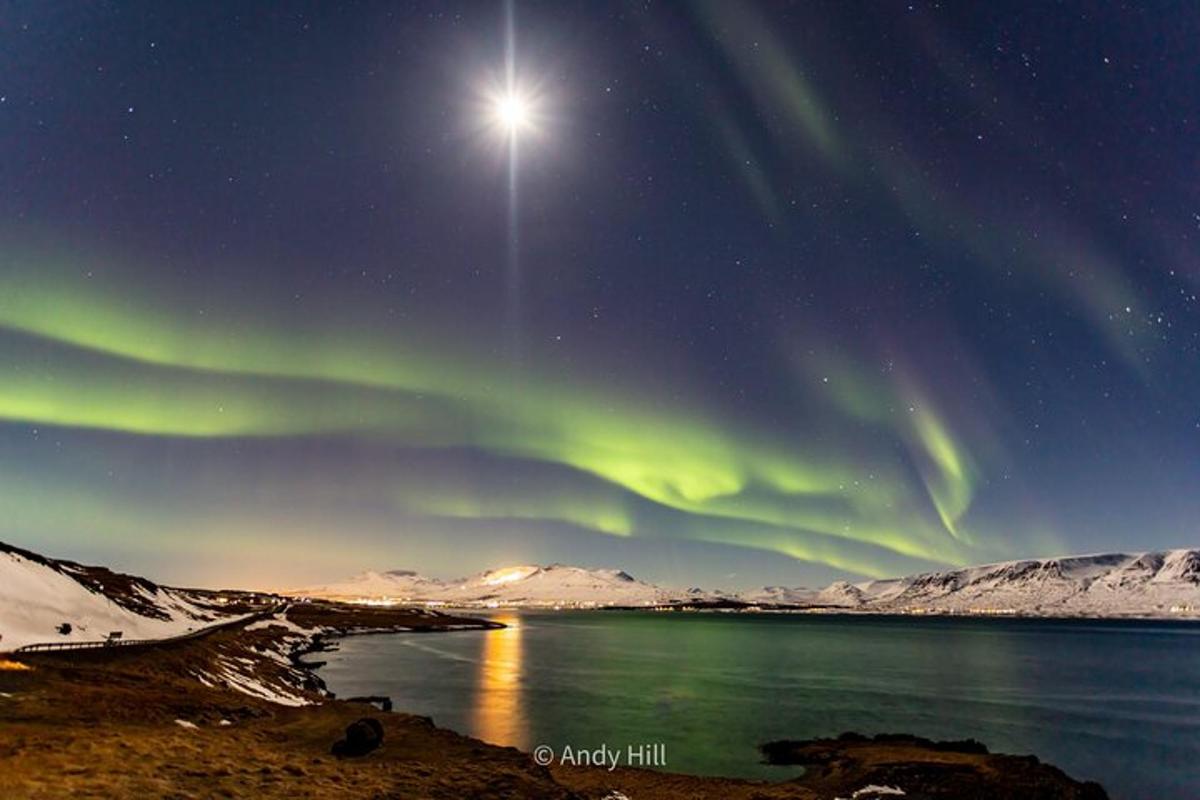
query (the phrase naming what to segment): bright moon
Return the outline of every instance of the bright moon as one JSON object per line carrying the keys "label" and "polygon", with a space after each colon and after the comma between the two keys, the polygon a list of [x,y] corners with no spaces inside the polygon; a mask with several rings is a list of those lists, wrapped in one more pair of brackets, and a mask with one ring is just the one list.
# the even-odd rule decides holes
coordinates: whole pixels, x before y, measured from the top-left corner
{"label": "bright moon", "polygon": [[529,103],[519,95],[511,94],[497,99],[494,110],[496,120],[500,126],[511,133],[514,133],[529,126],[531,120]]}

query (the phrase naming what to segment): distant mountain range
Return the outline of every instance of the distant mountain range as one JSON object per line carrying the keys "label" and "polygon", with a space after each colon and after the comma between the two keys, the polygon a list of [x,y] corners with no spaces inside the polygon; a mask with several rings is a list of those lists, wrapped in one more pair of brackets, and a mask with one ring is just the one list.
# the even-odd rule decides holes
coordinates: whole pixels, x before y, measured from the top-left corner
{"label": "distant mountain range", "polygon": [[[624,571],[560,565],[528,565],[486,571],[465,579],[446,581],[425,577],[411,571],[365,572],[344,582],[295,590],[288,594],[355,602],[436,605],[466,608],[517,607],[541,608],[680,607],[846,613],[969,614],[1200,619],[1200,549],[1129,554],[1120,553],[1010,562],[859,583],[838,582],[820,590],[797,587],[771,587],[740,593],[659,587],[636,579]],[[0,543],[0,652],[32,643],[98,640],[120,630],[124,639],[172,637],[250,612],[273,598],[255,593],[172,588],[110,570],[50,558]]]}
{"label": "distant mountain range", "polygon": [[1118,553],[1008,562],[857,584],[837,582],[819,593],[816,600],[865,612],[1010,614],[1039,616],[1134,617],[1200,617],[1200,550],[1182,549],[1169,551],[1128,554]]}
{"label": "distant mountain range", "polygon": [[530,565],[491,570],[464,579],[447,581],[424,577],[411,571],[365,572],[344,582],[297,590],[295,594],[356,602],[402,603],[406,602],[467,607],[518,607],[709,606],[866,613],[1001,614],[1031,616],[1152,617],[1200,618],[1200,549],[1128,554],[1119,553],[1016,561],[860,583],[837,582],[821,590],[798,587],[766,587],[757,591],[733,593],[696,589],[676,590],[639,581],[623,571],[558,565],[542,566]]}
{"label": "distant mountain range", "polygon": [[[557,564],[548,566],[524,565],[486,571],[467,578],[446,581],[425,577],[411,571],[403,570],[384,572],[366,571],[344,582],[307,588],[291,593],[320,598],[356,602],[414,602],[472,607],[505,606],[547,607],[648,606],[679,603],[689,596],[689,592],[677,592],[639,581],[622,571],[609,569],[592,569]],[[711,596],[705,594],[700,599],[711,600]]]}

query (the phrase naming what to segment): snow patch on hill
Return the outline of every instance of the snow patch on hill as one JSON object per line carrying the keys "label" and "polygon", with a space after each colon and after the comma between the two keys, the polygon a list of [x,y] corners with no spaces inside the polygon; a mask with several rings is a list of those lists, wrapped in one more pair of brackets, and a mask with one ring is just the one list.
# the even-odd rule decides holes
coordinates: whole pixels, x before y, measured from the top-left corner
{"label": "snow patch on hill", "polygon": [[12,651],[26,644],[102,640],[115,631],[121,631],[124,639],[162,638],[182,634],[209,624],[216,618],[212,609],[204,607],[185,591],[165,588],[142,579],[46,558],[0,544],[0,651]]}

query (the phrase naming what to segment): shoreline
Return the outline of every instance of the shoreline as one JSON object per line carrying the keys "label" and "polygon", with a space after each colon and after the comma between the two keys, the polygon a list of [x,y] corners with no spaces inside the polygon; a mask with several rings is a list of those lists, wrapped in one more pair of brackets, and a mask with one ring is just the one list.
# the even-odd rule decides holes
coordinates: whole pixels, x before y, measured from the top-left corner
{"label": "shoreline", "polygon": [[[675,797],[815,800],[853,793],[899,761],[910,771],[918,764],[936,782],[939,769],[994,769],[998,757],[961,754],[895,742],[825,742],[822,759],[835,752],[841,766],[835,775],[810,771],[800,778],[774,782],[704,777],[626,767],[539,766],[528,752],[493,745],[436,726],[432,720],[402,712],[381,712],[371,703],[382,698],[340,699],[331,695],[307,655],[332,649],[340,638],[357,635],[499,629],[502,623],[407,609],[365,610],[331,604],[289,606],[280,616],[201,639],[137,651],[97,650],[78,655],[34,654],[18,657],[30,670],[0,671],[0,722],[11,735],[0,746],[0,796],[48,798],[69,794],[111,797],[307,797],[554,798],[655,800]],[[359,758],[337,758],[329,750],[350,723],[365,716],[378,720],[385,737],[379,749]],[[1028,796],[1080,800],[1106,797],[1095,785],[1079,784],[1033,759],[1035,778],[1055,793]]]}
{"label": "shoreline", "polygon": [[1149,614],[1030,613],[1023,611],[990,612],[946,609],[918,610],[861,609],[843,606],[821,605],[761,604],[724,601],[707,604],[701,603],[644,605],[596,605],[586,606],[522,604],[508,605],[439,605],[431,608],[420,601],[384,604],[343,599],[322,599],[321,601],[356,607],[383,609],[418,609],[454,614],[485,614],[501,612],[569,613],[574,612],[639,612],[669,614],[754,614],[822,617],[860,617],[910,620],[924,618],[935,619],[1026,620],[1107,622],[1156,622],[1200,624],[1200,610]]}

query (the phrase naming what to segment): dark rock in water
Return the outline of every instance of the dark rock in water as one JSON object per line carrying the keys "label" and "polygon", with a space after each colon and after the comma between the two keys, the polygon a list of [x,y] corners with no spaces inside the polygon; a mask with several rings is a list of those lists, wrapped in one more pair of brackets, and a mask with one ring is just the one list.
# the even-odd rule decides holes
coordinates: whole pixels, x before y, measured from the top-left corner
{"label": "dark rock in water", "polygon": [[991,754],[984,745],[974,740],[940,742],[902,734],[883,734],[872,737],[847,732],[835,739],[770,742],[759,747],[767,763],[781,765],[803,765],[806,772],[794,783],[830,796],[850,796],[867,785],[895,787],[914,800],[956,800],[969,797],[973,800],[1109,800],[1105,790],[1096,783],[1075,781],[1056,767],[1040,762],[1036,757]]}
{"label": "dark rock in water", "polygon": [[363,718],[347,726],[345,738],[334,743],[331,749],[333,755],[341,757],[352,757],[364,755],[378,748],[382,743],[384,736],[383,727],[379,720],[372,718]]}

